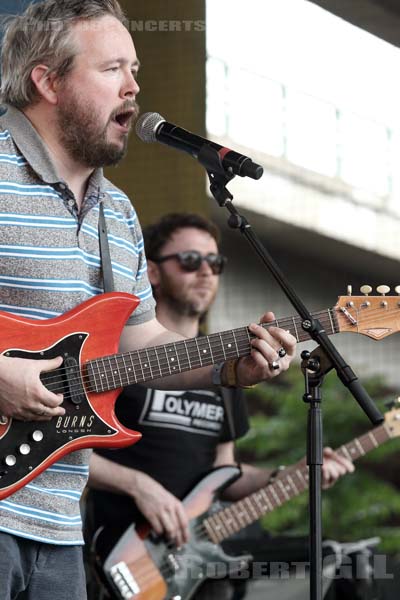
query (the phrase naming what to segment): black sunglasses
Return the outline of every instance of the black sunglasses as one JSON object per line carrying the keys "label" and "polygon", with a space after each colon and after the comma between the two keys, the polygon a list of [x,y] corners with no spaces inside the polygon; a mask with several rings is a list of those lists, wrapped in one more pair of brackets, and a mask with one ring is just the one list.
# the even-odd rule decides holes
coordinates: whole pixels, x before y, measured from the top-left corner
{"label": "black sunglasses", "polygon": [[199,270],[204,259],[208,263],[214,275],[218,275],[222,273],[224,266],[227,261],[226,257],[221,254],[210,253],[204,256],[199,251],[192,250],[190,251],[185,251],[160,257],[157,259],[153,259],[153,262],[160,263],[172,259],[178,260],[180,267],[187,272],[193,272]]}

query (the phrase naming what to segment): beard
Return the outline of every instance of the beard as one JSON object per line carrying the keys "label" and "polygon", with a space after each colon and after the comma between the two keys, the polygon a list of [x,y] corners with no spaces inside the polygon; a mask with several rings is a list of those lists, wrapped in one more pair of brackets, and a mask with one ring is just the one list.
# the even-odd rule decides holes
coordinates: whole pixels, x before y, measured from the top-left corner
{"label": "beard", "polygon": [[218,289],[211,290],[205,298],[200,292],[195,289],[188,288],[177,291],[176,286],[165,277],[161,276],[160,285],[157,289],[156,300],[159,296],[165,304],[166,303],[173,312],[182,316],[195,317],[200,317],[206,314],[214,300]]}
{"label": "beard", "polygon": [[128,146],[128,135],[123,136],[121,144],[112,143],[107,140],[107,131],[110,124],[119,112],[135,108],[134,119],[139,114],[139,105],[134,101],[127,101],[120,107],[112,113],[105,127],[101,126],[95,110],[91,106],[79,99],[74,95],[65,90],[65,95],[58,108],[57,123],[61,142],[71,157],[77,162],[91,168],[98,168],[117,165],[126,155]]}

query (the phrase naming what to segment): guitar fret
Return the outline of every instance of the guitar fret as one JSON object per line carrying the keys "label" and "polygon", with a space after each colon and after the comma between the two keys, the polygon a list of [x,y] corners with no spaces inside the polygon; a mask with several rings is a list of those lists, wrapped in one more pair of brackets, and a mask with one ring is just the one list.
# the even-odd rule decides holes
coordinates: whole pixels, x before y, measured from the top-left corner
{"label": "guitar fret", "polygon": [[198,354],[200,365],[201,367],[202,365],[202,361],[201,357],[200,350],[197,338],[195,338],[195,342]]}
{"label": "guitar fret", "polygon": [[129,384],[136,383],[136,373],[134,367],[133,358],[132,354],[130,354],[128,355],[130,363],[130,367],[128,367],[129,376],[128,377],[128,382]]}
{"label": "guitar fret", "polygon": [[140,351],[138,352],[137,353],[138,363],[140,368],[141,374],[141,380],[144,381],[146,380],[141,360],[141,355]]}
{"label": "guitar fret", "polygon": [[256,510],[249,497],[245,497],[243,500],[248,506],[252,517],[252,521],[256,520],[258,518],[258,514]]}
{"label": "guitar fret", "polygon": [[269,496],[267,492],[267,488],[263,488],[260,492],[271,512],[274,508],[274,505]]}
{"label": "guitar fret", "polygon": [[158,371],[159,373],[159,377],[161,377],[163,373],[162,370],[159,358],[158,353],[156,349],[153,350],[153,351],[157,361]]}
{"label": "guitar fret", "polygon": [[226,337],[226,348],[228,353],[229,354],[225,353],[225,359],[235,357],[236,355],[234,347],[234,338],[233,333],[233,331],[226,332],[225,339]]}
{"label": "guitar fret", "polygon": [[209,347],[211,360],[213,364],[217,361],[214,360],[214,358],[211,345],[210,341],[210,337],[206,337],[207,341],[208,341],[208,345]]}
{"label": "guitar fret", "polygon": [[241,354],[239,352],[239,351],[237,343],[237,340],[236,335],[234,330],[232,330],[233,339],[235,344],[236,352],[237,355]]}
{"label": "guitar fret", "polygon": [[209,538],[214,544],[218,544],[220,540],[219,541],[219,536],[212,524],[211,519],[213,518],[209,517],[203,521],[203,524],[205,528]]}
{"label": "guitar fret", "polygon": [[225,526],[223,521],[220,517],[218,513],[215,513],[212,518],[215,523],[215,528],[219,536],[220,535],[222,534],[221,540],[225,537],[229,537],[229,533],[225,528]]}
{"label": "guitar fret", "polygon": [[222,519],[224,520],[225,526],[230,535],[234,534],[238,530],[237,527],[235,520],[229,507],[227,507],[222,511],[220,512],[221,518]]}
{"label": "guitar fret", "polygon": [[300,493],[300,491],[295,484],[294,481],[290,475],[287,475],[286,478],[295,495],[301,494]]}
{"label": "guitar fret", "polygon": [[222,335],[221,333],[217,334],[219,335],[220,343],[221,341],[221,346],[223,354],[224,360],[228,359],[227,358],[223,341]]}
{"label": "guitar fret", "polygon": [[260,512],[260,515],[269,510],[272,510],[272,507],[270,507],[269,503],[263,503],[263,497],[264,497],[261,491],[261,489],[259,492],[255,492],[254,495],[254,499]]}
{"label": "guitar fret", "polygon": [[151,379],[155,378],[154,377],[153,372],[151,365],[151,362],[148,350],[147,351],[147,347],[145,350],[147,360],[149,365],[150,375]]}
{"label": "guitar fret", "polygon": [[372,443],[375,448],[376,448],[380,445],[379,444],[374,435],[373,432],[369,432],[368,435],[368,436]]}
{"label": "guitar fret", "polygon": [[[109,388],[110,384],[108,379],[108,375],[107,370],[105,367],[105,359],[103,358],[102,357],[101,361],[103,368],[101,372],[100,371],[100,375],[103,387],[102,386],[101,391],[103,391]],[[104,382],[106,382],[106,387],[104,387]]]}
{"label": "guitar fret", "polygon": [[168,358],[169,370],[171,374],[172,374],[177,371],[178,368],[176,364],[178,361],[178,359],[175,348],[175,343],[168,345]]}
{"label": "guitar fret", "polygon": [[288,500],[291,498],[286,489],[286,488],[281,479],[278,479],[275,485],[278,486],[279,486],[283,493],[285,499]]}
{"label": "guitar fret", "polygon": [[297,476],[299,480],[304,487],[304,489],[306,489],[308,485],[308,472],[300,469],[296,469],[295,473]]}
{"label": "guitar fret", "polygon": [[334,324],[332,318],[331,312],[330,310],[326,311],[328,312],[329,319],[330,321],[332,334],[335,333],[335,329]]}
{"label": "guitar fret", "polygon": [[267,489],[271,494],[273,497],[277,505],[279,506],[283,503],[282,502],[280,498],[275,489],[274,485],[270,485]]}
{"label": "guitar fret", "polygon": [[[124,368],[124,371],[127,375],[128,370],[127,365],[126,363],[124,354],[121,355],[121,356]],[[127,385],[129,382],[129,380],[128,379],[126,383],[123,383],[123,386]]]}
{"label": "guitar fret", "polygon": [[[349,460],[353,460],[353,457],[351,455],[350,451],[349,451],[347,446],[345,445],[344,445],[340,447],[340,449],[345,455]],[[347,445],[350,446],[350,445],[351,444]]]}
{"label": "guitar fret", "polygon": [[296,323],[295,317],[292,317],[293,324],[294,328],[295,337],[296,337],[298,343],[300,340],[299,335]]}
{"label": "guitar fret", "polygon": [[357,437],[354,441],[359,450],[359,451],[361,455],[365,455],[365,452],[358,438]]}
{"label": "guitar fret", "polygon": [[[100,380],[98,362],[98,360],[90,362],[86,365],[86,369],[88,373],[90,382],[91,382],[91,386],[94,386],[94,390],[97,394],[100,391],[98,383]],[[95,368],[96,366],[97,368],[97,373],[96,375]]]}
{"label": "guitar fret", "polygon": [[188,365],[191,370],[192,366],[189,353],[188,351],[187,342],[185,339],[183,343],[185,349],[188,361]]}
{"label": "guitar fret", "polygon": [[253,522],[252,521],[248,512],[246,508],[244,499],[242,500],[240,500],[238,504],[240,507],[240,511],[239,516],[242,517],[246,525],[247,525]]}

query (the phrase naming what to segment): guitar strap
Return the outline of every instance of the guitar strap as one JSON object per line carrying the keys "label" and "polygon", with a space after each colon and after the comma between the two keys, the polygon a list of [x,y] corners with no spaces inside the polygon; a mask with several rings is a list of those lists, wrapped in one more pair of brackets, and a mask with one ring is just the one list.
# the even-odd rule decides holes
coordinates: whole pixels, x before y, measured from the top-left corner
{"label": "guitar strap", "polygon": [[112,269],[111,258],[107,234],[107,230],[104,212],[103,202],[100,202],[99,212],[100,210],[99,223],[99,238],[100,254],[103,277],[103,282],[104,292],[114,292],[114,281]]}
{"label": "guitar strap", "polygon": [[232,403],[235,399],[234,397],[236,394],[236,389],[224,387],[220,387],[222,397],[224,405],[226,417],[228,422],[229,429],[233,442],[236,437],[236,432],[234,423],[232,407]]}

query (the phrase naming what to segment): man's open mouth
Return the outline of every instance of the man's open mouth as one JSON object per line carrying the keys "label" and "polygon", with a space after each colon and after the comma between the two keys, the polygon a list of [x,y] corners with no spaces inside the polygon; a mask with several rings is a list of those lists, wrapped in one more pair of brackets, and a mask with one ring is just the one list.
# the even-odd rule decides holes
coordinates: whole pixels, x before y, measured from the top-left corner
{"label": "man's open mouth", "polygon": [[135,114],[135,109],[132,109],[128,110],[122,111],[115,116],[113,120],[124,129],[129,129],[131,125],[133,118]]}

